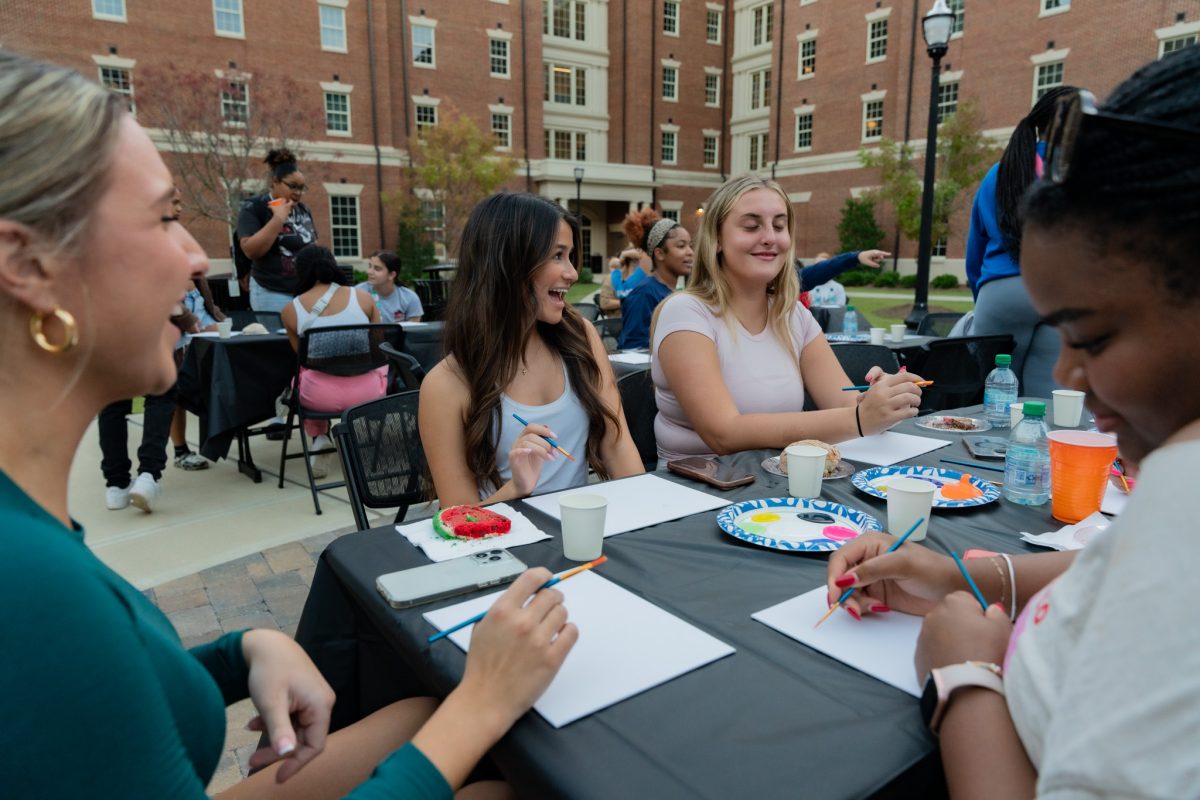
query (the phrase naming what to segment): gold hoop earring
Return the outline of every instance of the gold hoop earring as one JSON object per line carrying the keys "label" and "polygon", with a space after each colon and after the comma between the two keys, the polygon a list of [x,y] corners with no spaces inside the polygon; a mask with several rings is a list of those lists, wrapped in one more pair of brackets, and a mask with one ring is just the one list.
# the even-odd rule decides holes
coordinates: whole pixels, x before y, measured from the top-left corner
{"label": "gold hoop earring", "polygon": [[[69,351],[78,343],[78,329],[73,315],[57,306],[53,311],[46,314],[35,312],[31,315],[29,326],[31,335],[38,347],[49,353],[59,354]],[[44,332],[43,327],[46,320],[52,317],[56,318],[64,329],[64,341],[56,344],[49,341]]]}

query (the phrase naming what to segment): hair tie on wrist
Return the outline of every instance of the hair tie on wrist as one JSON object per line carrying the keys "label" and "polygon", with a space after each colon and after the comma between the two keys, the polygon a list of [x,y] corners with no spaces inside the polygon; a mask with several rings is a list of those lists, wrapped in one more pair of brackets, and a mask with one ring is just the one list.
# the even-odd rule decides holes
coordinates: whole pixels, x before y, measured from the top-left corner
{"label": "hair tie on wrist", "polygon": [[862,438],[864,435],[863,430],[861,426],[860,414],[859,410],[860,406],[856,405],[855,409],[856,427],[857,425],[858,435]]}

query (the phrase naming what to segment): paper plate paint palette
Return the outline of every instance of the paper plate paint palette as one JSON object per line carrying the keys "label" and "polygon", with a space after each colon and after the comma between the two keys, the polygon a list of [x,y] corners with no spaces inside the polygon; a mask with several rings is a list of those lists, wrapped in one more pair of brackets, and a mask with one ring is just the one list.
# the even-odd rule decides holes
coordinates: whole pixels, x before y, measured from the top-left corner
{"label": "paper plate paint palette", "polygon": [[782,497],[746,501],[731,505],[718,512],[717,524],[726,533],[733,537],[762,547],[799,552],[825,552],[838,549],[846,542],[869,530],[883,530],[878,520],[866,513],[831,501]]}
{"label": "paper plate paint palette", "polygon": [[852,484],[863,492],[881,499],[886,499],[888,482],[897,477],[908,477],[928,481],[936,486],[933,507],[938,509],[975,507],[999,500],[1000,490],[993,484],[970,474],[964,482],[964,473],[953,470],[916,466],[886,466],[870,468],[856,473],[851,477]]}

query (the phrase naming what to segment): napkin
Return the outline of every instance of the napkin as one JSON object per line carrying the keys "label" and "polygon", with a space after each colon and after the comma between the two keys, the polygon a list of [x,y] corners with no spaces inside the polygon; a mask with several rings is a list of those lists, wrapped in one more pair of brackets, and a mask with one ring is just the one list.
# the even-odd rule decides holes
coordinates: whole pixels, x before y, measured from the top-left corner
{"label": "napkin", "polygon": [[1062,551],[1066,551],[1083,549],[1089,540],[1112,523],[1110,519],[1098,511],[1077,523],[1065,526],[1056,531],[1047,532],[1039,535],[1035,535],[1022,531],[1019,536],[1025,541],[1032,544]]}
{"label": "napkin", "polygon": [[440,537],[433,529],[432,518],[404,525],[397,525],[396,530],[412,544],[421,549],[431,561],[440,562],[477,552],[501,548],[508,549],[546,539],[551,537],[539,529],[521,513],[505,503],[498,503],[486,507],[509,518],[512,523],[511,531],[502,535],[475,540],[447,540]]}

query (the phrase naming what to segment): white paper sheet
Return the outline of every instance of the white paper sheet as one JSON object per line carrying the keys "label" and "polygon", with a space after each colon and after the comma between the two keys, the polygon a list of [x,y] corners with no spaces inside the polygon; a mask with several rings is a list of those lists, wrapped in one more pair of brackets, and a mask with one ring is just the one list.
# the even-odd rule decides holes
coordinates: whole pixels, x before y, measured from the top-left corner
{"label": "white paper sheet", "polygon": [[1100,510],[1106,514],[1114,515],[1118,515],[1123,512],[1129,500],[1129,495],[1121,488],[1116,487],[1110,480],[1105,489],[1105,492],[1103,496]]}
{"label": "white paper sheet", "polygon": [[552,537],[539,529],[525,516],[506,504],[498,503],[486,507],[509,518],[513,524],[510,531],[503,535],[477,540],[445,540],[434,531],[431,518],[404,525],[395,526],[397,531],[411,543],[423,550],[427,557],[436,562],[444,561],[481,551],[503,548],[508,549]]}
{"label": "white paper sheet", "polygon": [[1021,539],[1032,544],[1060,551],[1080,550],[1084,548],[1096,534],[1108,527],[1112,521],[1098,510],[1077,523],[1064,526],[1057,530],[1035,535],[1023,531],[1019,533]]}
{"label": "white paper sheet", "polygon": [[651,473],[620,480],[594,484],[530,498],[525,502],[556,519],[561,519],[559,503],[562,497],[574,494],[597,494],[608,498],[605,527],[606,537],[677,519],[697,513],[725,507],[731,500],[702,492],[664,479]]}
{"label": "white paper sheet", "polygon": [[630,364],[646,364],[650,363],[650,353],[630,352],[628,353],[619,353],[610,355],[609,360],[615,362]]}
{"label": "white paper sheet", "polygon": [[894,611],[867,615],[857,622],[842,610],[837,611],[818,628],[813,627],[826,611],[826,587],[821,587],[753,614],[752,618],[790,637],[875,678],[917,697],[921,694],[914,668],[915,649],[922,622],[922,618]]}
{"label": "white paper sheet", "polygon": [[400,324],[402,328],[410,328],[425,327],[429,325],[430,323],[422,321],[402,321],[398,324]]}
{"label": "white paper sheet", "polygon": [[883,466],[888,466],[908,460],[951,444],[951,440],[886,431],[882,433],[851,440],[837,444],[842,459]]}
{"label": "white paper sheet", "polygon": [[[589,570],[555,585],[563,593],[570,620],[579,627],[580,637],[555,678],[534,707],[556,729],[736,652],[734,648]],[[499,592],[424,614],[424,618],[441,631],[492,606]],[[469,650],[471,625],[447,637],[464,650]]]}

